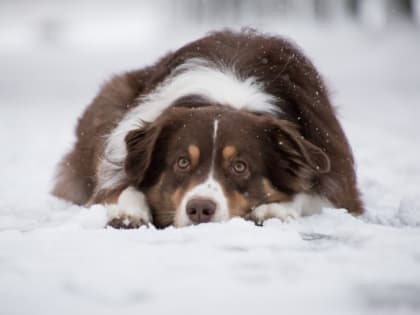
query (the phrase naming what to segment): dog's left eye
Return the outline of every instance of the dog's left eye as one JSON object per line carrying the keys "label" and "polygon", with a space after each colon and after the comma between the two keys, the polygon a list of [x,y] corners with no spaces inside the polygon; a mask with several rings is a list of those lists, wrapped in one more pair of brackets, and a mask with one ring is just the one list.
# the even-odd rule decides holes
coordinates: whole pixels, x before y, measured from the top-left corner
{"label": "dog's left eye", "polygon": [[246,171],[247,167],[246,163],[242,161],[235,161],[232,166],[233,169],[235,173],[240,174],[244,173]]}
{"label": "dog's left eye", "polygon": [[178,168],[183,170],[187,169],[190,165],[190,163],[189,159],[188,159],[184,157],[180,157],[177,161],[177,164]]}

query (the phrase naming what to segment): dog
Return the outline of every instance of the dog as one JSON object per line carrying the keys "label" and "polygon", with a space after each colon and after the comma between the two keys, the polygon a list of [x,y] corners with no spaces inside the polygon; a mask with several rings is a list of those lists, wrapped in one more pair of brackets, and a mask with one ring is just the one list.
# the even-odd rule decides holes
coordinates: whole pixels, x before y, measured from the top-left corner
{"label": "dog", "polygon": [[269,218],[287,219],[317,213],[323,208],[344,208],[356,216],[364,212],[358,189],[351,149],[337,118],[322,78],[310,61],[295,45],[281,37],[261,34],[254,30],[231,31],[223,30],[208,35],[168,54],[151,66],[117,75],[107,82],[80,118],[76,131],[77,140],[73,148],[60,163],[53,194],[81,205],[104,204],[108,210],[108,225],[117,228],[136,228],[142,225],[153,224],[160,229],[171,225],[180,227],[207,222],[221,222],[237,216],[251,220],[260,225]]}

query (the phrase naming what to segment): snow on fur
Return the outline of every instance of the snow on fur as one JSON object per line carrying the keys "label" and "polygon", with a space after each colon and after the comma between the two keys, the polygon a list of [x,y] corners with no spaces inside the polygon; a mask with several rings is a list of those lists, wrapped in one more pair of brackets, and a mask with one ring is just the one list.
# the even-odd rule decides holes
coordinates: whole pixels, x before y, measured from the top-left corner
{"label": "snow on fur", "polygon": [[[92,58],[75,49],[46,50],[42,47],[19,51],[0,50],[1,83],[0,96],[0,138],[2,145],[0,199],[0,314],[185,314],[189,313],[208,314],[299,314],[412,314],[420,312],[420,205],[418,198],[420,191],[420,130],[419,117],[420,45],[414,30],[390,31],[381,40],[351,29],[302,31],[282,27],[282,32],[294,38],[310,56],[334,92],[333,99],[340,108],[340,117],[351,142],[358,165],[358,173],[368,213],[357,219],[339,209],[324,209],[321,214],[289,221],[270,220],[261,228],[239,218],[223,223],[159,230],[143,227],[137,230],[103,229],[107,216],[102,205],[86,209],[55,199],[48,194],[55,164],[71,144],[74,125],[84,106],[95,93],[99,82],[111,73],[142,65],[141,53],[149,60],[170,48],[183,44],[175,39],[160,44],[149,51],[132,49],[127,42],[119,47],[110,45],[108,50],[91,48]],[[181,35],[186,42],[201,35],[191,31]],[[401,71],[401,62],[409,65]]]}

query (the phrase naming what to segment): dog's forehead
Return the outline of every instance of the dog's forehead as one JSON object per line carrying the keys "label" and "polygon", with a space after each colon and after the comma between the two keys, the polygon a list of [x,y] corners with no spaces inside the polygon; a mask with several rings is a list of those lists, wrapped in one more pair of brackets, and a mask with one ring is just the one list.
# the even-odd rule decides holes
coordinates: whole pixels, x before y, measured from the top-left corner
{"label": "dog's forehead", "polygon": [[204,157],[211,154],[212,146],[212,136],[215,118],[214,115],[205,115],[200,111],[193,108],[173,108],[166,112],[160,121],[163,125],[163,131],[160,137],[162,141],[160,142],[168,149],[168,158],[170,159],[179,154],[184,154],[193,152],[193,155],[197,155],[196,151],[198,150],[198,156]]}
{"label": "dog's forehead", "polygon": [[227,136],[234,137],[241,137],[241,138],[254,135],[261,132],[261,124],[255,115],[246,112],[240,111],[234,111],[232,112],[228,112],[220,115],[218,125],[220,132]]}
{"label": "dog's forehead", "polygon": [[201,129],[210,131],[214,129],[215,122],[217,121],[219,130],[223,129],[233,134],[238,133],[247,133],[254,132],[258,126],[258,119],[256,115],[246,111],[238,110],[225,106],[202,106],[204,107],[190,108],[174,108],[168,113],[172,121],[175,121],[184,128],[194,128],[200,125]]}
{"label": "dog's forehead", "polygon": [[215,114],[211,112],[205,113],[197,109],[190,108],[188,109],[177,110],[170,114],[169,118],[166,123],[175,127],[171,132],[170,136],[173,142],[178,145],[182,144],[186,145],[190,143],[209,145],[212,137],[215,122],[217,118]]}
{"label": "dog's forehead", "polygon": [[205,106],[207,107],[189,108],[176,108],[168,113],[169,116],[168,123],[172,124],[177,126],[176,131],[171,133],[172,141],[173,145],[188,147],[191,143],[203,148],[231,146],[233,145],[238,148],[244,147],[248,147],[251,141],[259,138],[262,130],[262,127],[256,115],[224,106]]}

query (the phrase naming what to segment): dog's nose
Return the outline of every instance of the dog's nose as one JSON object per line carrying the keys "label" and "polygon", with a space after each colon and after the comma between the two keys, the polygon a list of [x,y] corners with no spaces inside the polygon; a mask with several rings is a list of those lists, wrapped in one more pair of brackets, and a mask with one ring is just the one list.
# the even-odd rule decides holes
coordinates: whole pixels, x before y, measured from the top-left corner
{"label": "dog's nose", "polygon": [[216,204],[212,200],[206,199],[192,199],[187,203],[186,207],[186,211],[188,216],[193,223],[202,223],[209,222],[214,214],[216,209]]}

